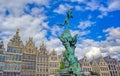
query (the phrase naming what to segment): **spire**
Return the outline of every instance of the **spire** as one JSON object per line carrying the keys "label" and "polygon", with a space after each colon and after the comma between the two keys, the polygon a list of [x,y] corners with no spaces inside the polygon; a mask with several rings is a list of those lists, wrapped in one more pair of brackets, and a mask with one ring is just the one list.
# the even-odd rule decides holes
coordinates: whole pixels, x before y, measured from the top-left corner
{"label": "spire", "polygon": [[34,39],[31,37],[29,37],[29,40],[32,41]]}
{"label": "spire", "polygon": [[53,49],[52,54],[55,55],[56,55],[56,53],[55,49]]}
{"label": "spire", "polygon": [[46,50],[46,46],[43,40],[40,46],[40,50],[44,50],[45,51]]}
{"label": "spire", "polygon": [[85,55],[83,59],[84,62],[88,61],[87,60],[87,56]]}
{"label": "spire", "polygon": [[17,27],[16,34],[19,34],[19,29]]}
{"label": "spire", "polygon": [[36,49],[35,44],[35,42],[33,42],[33,38],[31,37],[30,36],[28,41],[26,41],[26,45],[25,46],[29,48],[33,48]]}
{"label": "spire", "polygon": [[33,40],[32,36],[31,38],[30,36],[28,41],[26,41],[28,45],[29,44],[33,44],[34,46]]}
{"label": "spire", "polygon": [[45,45],[43,40],[42,43],[43,47]]}
{"label": "spire", "polygon": [[42,48],[46,48],[45,43],[43,40],[40,46]]}

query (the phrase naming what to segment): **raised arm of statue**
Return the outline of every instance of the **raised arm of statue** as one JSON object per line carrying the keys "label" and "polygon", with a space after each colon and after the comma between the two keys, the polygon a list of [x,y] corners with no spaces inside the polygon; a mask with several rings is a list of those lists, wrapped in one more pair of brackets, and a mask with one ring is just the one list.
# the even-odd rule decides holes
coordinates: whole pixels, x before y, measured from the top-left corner
{"label": "raised arm of statue", "polygon": [[72,13],[72,9],[71,7],[67,13],[67,17],[68,19],[73,18]]}
{"label": "raised arm of statue", "polygon": [[72,8],[68,10],[66,17],[63,23],[59,24],[56,24],[62,26],[66,25],[66,29],[68,29],[69,21],[70,18],[73,18],[72,13]]}

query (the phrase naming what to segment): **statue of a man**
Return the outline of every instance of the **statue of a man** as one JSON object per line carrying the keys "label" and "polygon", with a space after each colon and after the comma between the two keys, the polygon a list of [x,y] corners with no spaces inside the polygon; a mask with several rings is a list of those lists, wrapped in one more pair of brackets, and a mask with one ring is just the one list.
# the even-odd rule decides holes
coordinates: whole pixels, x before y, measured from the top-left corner
{"label": "statue of a man", "polygon": [[60,73],[64,75],[60,75],[62,76],[65,76],[64,73],[70,74],[74,74],[74,75],[78,76],[82,73],[81,72],[80,73],[81,69],[78,61],[76,57],[75,59],[75,53],[74,55],[76,46],[75,45],[77,41],[77,35],[76,35],[72,37],[69,28],[68,30],[69,19],[73,17],[72,14],[72,9],[68,9],[70,10],[67,12],[66,18],[63,24],[59,24],[63,26],[66,25],[67,30],[66,28],[62,33],[59,38],[62,43],[63,44],[65,48],[64,55],[63,54],[64,58],[62,61],[63,66],[64,64],[64,68],[63,71],[62,69]]}
{"label": "statue of a man", "polygon": [[63,24],[57,24],[63,26],[66,25],[67,30],[68,29],[69,21],[70,18],[73,18],[72,13],[72,9],[73,8],[69,9],[68,13],[67,11],[66,19],[65,19]]}

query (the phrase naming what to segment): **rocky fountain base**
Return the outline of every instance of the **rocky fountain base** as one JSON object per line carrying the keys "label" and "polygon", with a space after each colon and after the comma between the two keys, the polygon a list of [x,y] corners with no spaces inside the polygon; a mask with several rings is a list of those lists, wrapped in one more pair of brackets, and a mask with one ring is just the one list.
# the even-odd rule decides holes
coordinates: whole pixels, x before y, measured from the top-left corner
{"label": "rocky fountain base", "polygon": [[80,67],[80,65],[77,59],[74,54],[75,52],[76,45],[75,47],[75,45],[77,41],[77,35],[76,35],[72,37],[70,31],[67,29],[64,31],[63,32],[59,38],[62,43],[64,46],[66,50],[64,51],[63,56],[64,57],[62,61],[61,60],[61,64],[59,72],[54,75],[57,76],[100,76],[98,73],[94,72],[90,71],[92,72],[83,72]]}

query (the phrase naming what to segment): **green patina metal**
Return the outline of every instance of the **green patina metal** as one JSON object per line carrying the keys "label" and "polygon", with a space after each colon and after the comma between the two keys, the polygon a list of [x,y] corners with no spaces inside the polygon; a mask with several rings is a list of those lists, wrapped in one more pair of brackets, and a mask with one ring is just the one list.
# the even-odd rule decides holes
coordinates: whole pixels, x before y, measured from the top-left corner
{"label": "green patina metal", "polygon": [[70,73],[74,74],[78,76],[80,75],[80,71],[81,71],[79,63],[77,59],[77,57],[76,59],[74,55],[76,54],[74,54],[76,46],[75,48],[75,45],[77,41],[77,35],[76,35],[73,37],[72,37],[70,32],[67,28],[61,35],[59,38],[64,46],[66,50],[64,51],[64,55],[63,53],[64,59],[62,60],[62,64],[64,67],[65,70],[67,68],[68,69],[68,73]]}
{"label": "green patina metal", "polygon": [[[77,33],[76,35],[72,37],[70,32],[68,28],[69,23],[69,19],[73,17],[71,14],[72,13],[72,9],[70,9],[67,13],[66,19],[65,20],[63,24],[58,24],[63,26],[66,25],[66,28],[59,37],[60,41],[61,41],[65,48],[65,50],[63,54],[63,58],[64,57],[60,64],[61,64],[60,69],[58,70],[59,72],[54,76],[86,76],[84,72],[81,70],[80,65],[77,59],[76,57],[75,59],[75,50],[76,46],[75,45],[77,41],[77,35],[78,37]],[[94,72],[91,71],[90,73],[91,75],[95,75],[100,76],[98,73]]]}
{"label": "green patina metal", "polygon": [[[66,28],[62,33],[59,38],[62,43],[64,46],[66,50],[65,50],[63,55],[64,57],[64,58],[61,62],[61,68],[60,66],[61,70],[59,70],[59,76],[70,76],[72,74],[76,76],[79,76],[83,73],[79,71],[81,71],[79,63],[77,59],[76,57],[75,59],[75,50],[76,46],[75,45],[77,41],[77,36],[79,35],[76,35],[72,37],[70,32],[68,28],[69,23],[69,19],[72,18],[71,12],[72,14],[72,9],[70,9],[67,13],[66,19],[65,20],[63,24],[59,24],[62,25],[64,25],[62,26],[66,25]],[[58,76],[58,74],[55,75]]]}
{"label": "green patina metal", "polygon": [[73,18],[72,13],[72,8],[68,10],[70,11],[67,12],[66,20],[65,18],[64,23],[60,24],[57,24],[62,26],[66,25],[66,29],[70,28],[69,27],[69,19],[72,18]]}

